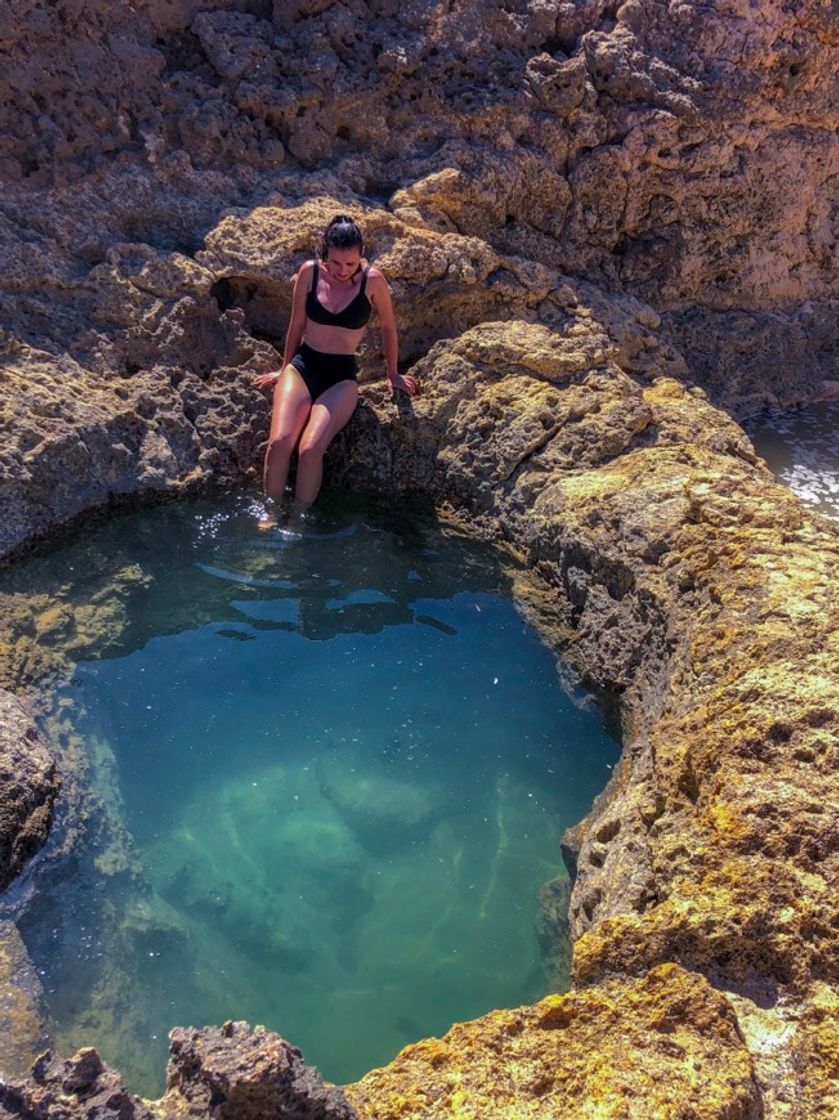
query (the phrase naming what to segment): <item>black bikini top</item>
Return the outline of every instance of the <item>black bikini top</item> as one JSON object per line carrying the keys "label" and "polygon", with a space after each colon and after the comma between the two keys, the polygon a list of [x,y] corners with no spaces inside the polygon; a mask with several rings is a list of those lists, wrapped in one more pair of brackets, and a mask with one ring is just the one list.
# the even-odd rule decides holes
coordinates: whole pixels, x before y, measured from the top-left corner
{"label": "black bikini top", "polygon": [[316,295],[319,275],[319,265],[315,259],[312,286],[307,295],[306,304],[306,314],[313,322],[350,329],[358,329],[366,325],[372,313],[372,305],[365,293],[368,271],[364,270],[359,290],[349,304],[339,312],[332,312],[323,306]]}

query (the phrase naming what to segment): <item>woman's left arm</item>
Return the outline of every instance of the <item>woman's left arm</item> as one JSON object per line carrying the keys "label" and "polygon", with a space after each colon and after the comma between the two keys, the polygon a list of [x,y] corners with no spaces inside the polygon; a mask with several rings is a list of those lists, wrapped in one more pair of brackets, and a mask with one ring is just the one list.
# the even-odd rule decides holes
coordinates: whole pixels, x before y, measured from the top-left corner
{"label": "woman's left arm", "polygon": [[386,373],[392,396],[398,388],[413,396],[418,390],[418,381],[411,375],[402,376],[398,372],[397,364],[398,356],[398,334],[389,286],[385,277],[377,268],[371,268],[368,277],[368,289],[371,302],[376,310],[381,330],[382,344],[386,367]]}

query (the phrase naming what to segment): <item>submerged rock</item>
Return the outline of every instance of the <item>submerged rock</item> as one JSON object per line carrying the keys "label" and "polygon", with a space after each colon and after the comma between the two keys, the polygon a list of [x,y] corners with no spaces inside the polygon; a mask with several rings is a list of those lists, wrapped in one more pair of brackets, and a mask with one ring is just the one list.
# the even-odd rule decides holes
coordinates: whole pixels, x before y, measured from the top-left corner
{"label": "submerged rock", "polygon": [[432,830],[452,809],[453,792],[441,786],[420,785],[393,778],[384,772],[359,774],[351,764],[331,761],[329,765],[320,767],[318,776],[322,794],[335,808],[360,844],[369,852],[395,851],[426,839]]}
{"label": "submerged rock", "polygon": [[568,978],[571,974],[572,954],[568,912],[572,886],[568,877],[562,876],[544,883],[540,888],[538,898],[539,912],[536,924],[536,932],[550,988],[554,991],[562,991],[568,988]]}
{"label": "submerged rock", "polygon": [[0,1071],[8,1077],[23,1075],[47,1042],[40,981],[28,957],[26,948],[14,923],[0,919]]}

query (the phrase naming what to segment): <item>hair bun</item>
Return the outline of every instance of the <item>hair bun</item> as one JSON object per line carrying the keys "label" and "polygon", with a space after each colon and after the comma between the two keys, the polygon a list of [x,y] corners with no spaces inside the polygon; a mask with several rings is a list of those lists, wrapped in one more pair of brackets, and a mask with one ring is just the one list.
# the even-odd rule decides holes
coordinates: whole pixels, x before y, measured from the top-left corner
{"label": "hair bun", "polygon": [[363,253],[363,236],[356,222],[350,217],[344,214],[338,214],[332,218],[321,237],[320,253],[321,259],[326,260],[330,248],[346,250],[357,247]]}

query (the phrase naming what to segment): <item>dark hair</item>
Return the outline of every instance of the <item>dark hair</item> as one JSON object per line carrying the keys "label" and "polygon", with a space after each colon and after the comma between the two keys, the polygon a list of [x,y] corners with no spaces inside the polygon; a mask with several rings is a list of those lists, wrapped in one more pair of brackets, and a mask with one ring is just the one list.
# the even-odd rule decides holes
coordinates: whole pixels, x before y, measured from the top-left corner
{"label": "dark hair", "polygon": [[329,248],[340,249],[349,249],[358,247],[359,251],[363,252],[363,239],[360,229],[353,219],[343,214],[335,216],[328,225],[322,236],[320,250],[321,260],[327,260]]}

